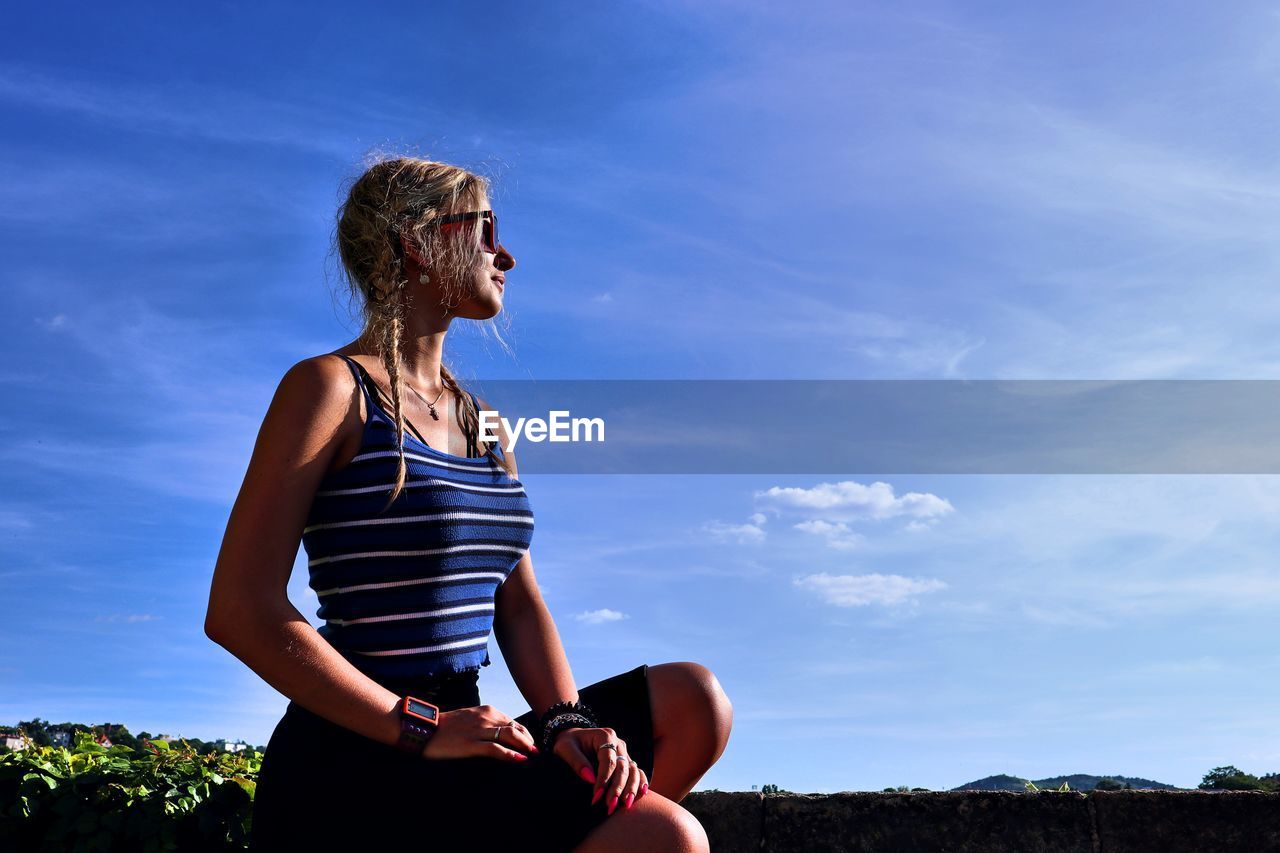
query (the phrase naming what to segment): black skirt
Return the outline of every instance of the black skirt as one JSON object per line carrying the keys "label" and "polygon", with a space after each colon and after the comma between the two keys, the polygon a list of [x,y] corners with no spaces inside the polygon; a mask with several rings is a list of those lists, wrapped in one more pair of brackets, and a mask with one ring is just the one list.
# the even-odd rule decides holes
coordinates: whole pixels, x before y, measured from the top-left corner
{"label": "black skirt", "polygon": [[[249,850],[258,853],[299,849],[312,844],[330,849],[345,844],[402,843],[418,851],[540,851],[568,853],[600,823],[618,815],[622,802],[610,817],[607,812],[607,794],[592,806],[593,785],[578,776],[561,757],[544,752],[518,763],[485,757],[432,760],[410,755],[330,722],[291,701],[269,740],[257,780]],[[646,664],[578,689],[580,699],[596,711],[601,725],[615,729],[632,757],[651,778],[653,770],[653,730]],[[480,705],[477,671],[397,682],[379,679],[388,689],[432,701],[444,711]],[[532,710],[514,719],[536,733],[535,716]]]}

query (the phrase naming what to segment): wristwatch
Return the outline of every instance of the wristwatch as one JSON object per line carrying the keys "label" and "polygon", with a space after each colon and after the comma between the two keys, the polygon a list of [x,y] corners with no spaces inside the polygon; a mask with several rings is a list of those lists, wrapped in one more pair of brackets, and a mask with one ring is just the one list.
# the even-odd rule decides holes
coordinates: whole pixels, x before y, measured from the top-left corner
{"label": "wristwatch", "polygon": [[396,744],[397,748],[405,753],[420,756],[429,740],[437,731],[440,712],[438,706],[412,696],[404,696],[399,707],[400,712],[401,734]]}

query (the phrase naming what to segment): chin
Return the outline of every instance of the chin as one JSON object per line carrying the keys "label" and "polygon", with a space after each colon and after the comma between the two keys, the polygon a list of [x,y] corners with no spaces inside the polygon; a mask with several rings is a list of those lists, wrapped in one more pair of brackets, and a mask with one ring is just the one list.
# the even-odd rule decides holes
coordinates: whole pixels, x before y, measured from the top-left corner
{"label": "chin", "polygon": [[475,301],[466,306],[466,310],[458,312],[456,316],[467,319],[478,320],[486,320],[494,317],[501,312],[503,305],[500,299],[492,300]]}

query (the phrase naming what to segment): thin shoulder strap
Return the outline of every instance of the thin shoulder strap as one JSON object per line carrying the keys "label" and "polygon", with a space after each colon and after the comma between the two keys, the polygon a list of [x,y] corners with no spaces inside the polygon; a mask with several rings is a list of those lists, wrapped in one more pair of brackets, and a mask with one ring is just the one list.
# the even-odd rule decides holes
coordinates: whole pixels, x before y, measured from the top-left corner
{"label": "thin shoulder strap", "polygon": [[333,353],[343,359],[347,364],[352,373],[356,383],[367,396],[368,394],[368,389],[365,385],[363,377],[363,370],[358,363],[344,354],[340,353]]}
{"label": "thin shoulder strap", "polygon": [[[363,366],[343,353],[334,353],[344,359],[352,371],[357,383],[361,388],[366,398],[366,403],[369,408],[370,416],[375,409],[383,410],[382,406],[375,401],[372,391],[377,391],[380,397],[381,391]],[[405,425],[421,443],[427,444],[418,429],[405,417]]]}
{"label": "thin shoulder strap", "polygon": [[[478,443],[478,424],[476,434],[467,433],[467,439],[466,456],[469,458],[481,456]],[[478,401],[474,393],[467,391],[472,400],[478,415],[479,407]]]}

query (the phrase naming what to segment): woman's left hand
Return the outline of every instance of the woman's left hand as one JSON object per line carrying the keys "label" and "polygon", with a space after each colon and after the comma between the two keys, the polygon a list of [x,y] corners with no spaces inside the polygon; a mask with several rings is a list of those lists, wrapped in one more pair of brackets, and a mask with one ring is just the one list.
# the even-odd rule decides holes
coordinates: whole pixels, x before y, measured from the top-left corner
{"label": "woman's left hand", "polygon": [[[592,803],[596,803],[604,792],[608,792],[608,813],[612,814],[620,800],[625,810],[648,789],[647,776],[635,761],[630,758],[625,743],[612,728],[585,728],[571,727],[558,732],[552,744],[552,752],[567,762],[584,780],[594,783]],[[605,748],[606,743],[617,747]],[[594,766],[598,760],[598,773]]]}

